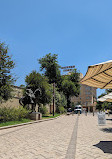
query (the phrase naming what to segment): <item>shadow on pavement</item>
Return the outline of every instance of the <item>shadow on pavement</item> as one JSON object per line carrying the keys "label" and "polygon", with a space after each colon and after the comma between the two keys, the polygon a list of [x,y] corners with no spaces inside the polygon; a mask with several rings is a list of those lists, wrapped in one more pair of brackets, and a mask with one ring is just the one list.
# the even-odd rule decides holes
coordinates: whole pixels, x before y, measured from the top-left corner
{"label": "shadow on pavement", "polygon": [[112,121],[112,119],[105,119],[108,120]]}
{"label": "shadow on pavement", "polygon": [[97,144],[92,146],[96,146],[96,147],[101,149],[104,153],[108,153],[112,154],[112,141],[101,141]]}
{"label": "shadow on pavement", "polygon": [[101,130],[104,132],[108,133],[112,133],[112,128],[102,128]]}

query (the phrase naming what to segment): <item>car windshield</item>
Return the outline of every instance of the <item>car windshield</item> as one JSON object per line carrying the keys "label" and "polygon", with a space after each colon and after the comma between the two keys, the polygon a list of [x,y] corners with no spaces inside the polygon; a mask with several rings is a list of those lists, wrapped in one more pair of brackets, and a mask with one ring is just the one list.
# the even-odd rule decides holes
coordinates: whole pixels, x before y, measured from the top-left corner
{"label": "car windshield", "polygon": [[75,109],[82,109],[80,108],[82,107],[79,106],[75,107]]}

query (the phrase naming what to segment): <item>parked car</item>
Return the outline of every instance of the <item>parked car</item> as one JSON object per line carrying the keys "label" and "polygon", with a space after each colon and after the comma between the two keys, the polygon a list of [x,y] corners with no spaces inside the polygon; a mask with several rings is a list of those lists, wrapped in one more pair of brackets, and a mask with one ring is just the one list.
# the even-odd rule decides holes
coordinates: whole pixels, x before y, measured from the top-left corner
{"label": "parked car", "polygon": [[82,111],[82,106],[80,105],[76,105],[74,109],[74,111],[76,114],[80,113],[81,115]]}
{"label": "parked car", "polygon": [[70,115],[72,113],[72,109],[70,108],[68,108],[67,111],[67,115]]}

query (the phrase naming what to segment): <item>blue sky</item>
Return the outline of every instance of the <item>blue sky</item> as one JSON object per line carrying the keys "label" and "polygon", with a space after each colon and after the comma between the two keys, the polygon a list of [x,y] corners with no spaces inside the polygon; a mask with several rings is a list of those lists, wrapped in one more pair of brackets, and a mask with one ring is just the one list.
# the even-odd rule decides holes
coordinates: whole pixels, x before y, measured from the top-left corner
{"label": "blue sky", "polygon": [[[33,70],[39,71],[39,65],[37,59],[42,57],[49,53],[55,54],[54,53],[58,54],[58,60],[60,65],[63,66],[75,65],[78,70],[85,75],[88,66],[105,61],[112,60],[112,0],[95,0],[93,1],[87,0],[28,0],[0,0],[0,41],[5,43],[9,45],[9,53],[12,55],[16,65],[15,69],[13,71],[18,78],[16,85],[25,84],[24,80],[26,75],[27,75]],[[98,90],[98,96],[102,91],[103,90]]]}

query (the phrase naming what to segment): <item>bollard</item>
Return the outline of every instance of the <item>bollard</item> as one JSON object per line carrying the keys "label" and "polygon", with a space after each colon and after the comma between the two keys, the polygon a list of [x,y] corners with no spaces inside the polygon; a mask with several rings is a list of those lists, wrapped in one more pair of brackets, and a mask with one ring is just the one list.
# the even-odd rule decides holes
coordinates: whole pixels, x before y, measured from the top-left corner
{"label": "bollard", "polygon": [[78,111],[78,116],[80,116],[80,111]]}
{"label": "bollard", "polygon": [[85,115],[87,116],[87,111],[85,111]]}
{"label": "bollard", "polygon": [[94,110],[93,112],[93,117],[94,115]]}

